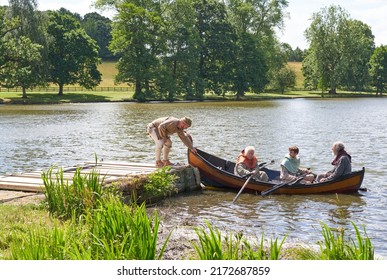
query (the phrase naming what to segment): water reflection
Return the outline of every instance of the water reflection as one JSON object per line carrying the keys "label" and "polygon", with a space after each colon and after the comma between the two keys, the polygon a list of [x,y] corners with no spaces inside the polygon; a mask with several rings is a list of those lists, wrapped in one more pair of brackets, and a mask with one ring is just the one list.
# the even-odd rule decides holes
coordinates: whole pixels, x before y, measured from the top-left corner
{"label": "water reflection", "polygon": [[[385,126],[387,98],[364,98],[359,99],[342,99],[312,100],[306,99],[251,102],[218,102],[150,104],[114,103],[13,106],[0,106],[0,176],[7,172],[20,172],[45,168],[53,164],[68,165],[94,159],[94,154],[105,160],[144,162],[154,162],[153,143],[145,134],[146,124],[157,117],[171,115],[178,117],[186,115],[193,119],[193,126],[189,130],[194,139],[195,146],[226,159],[233,160],[246,145],[255,145],[260,161],[276,160],[277,167],[290,145],[295,144],[299,146],[302,165],[318,173],[331,169],[331,144],[337,140],[342,140],[353,157],[353,169],[367,168],[363,184],[369,191],[362,196],[342,195],[290,196],[272,196],[265,198],[243,193],[234,206],[231,202],[237,193],[232,192],[204,191],[198,195],[192,195],[171,199],[159,206],[160,211],[174,213],[173,218],[178,223],[203,223],[208,219],[217,226],[260,235],[262,231],[268,234],[289,234],[289,239],[312,240],[318,236],[320,220],[333,227],[342,226],[351,227],[350,221],[366,226],[368,235],[373,238],[377,253],[387,255],[386,219],[387,188],[385,155],[387,151],[387,133]],[[186,162],[186,147],[175,138],[170,158],[174,161]]]}

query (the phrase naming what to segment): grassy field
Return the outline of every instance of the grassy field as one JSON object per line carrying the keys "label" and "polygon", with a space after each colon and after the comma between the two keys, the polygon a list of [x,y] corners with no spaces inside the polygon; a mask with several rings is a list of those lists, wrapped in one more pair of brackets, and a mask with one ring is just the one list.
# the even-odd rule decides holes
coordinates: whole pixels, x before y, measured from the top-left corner
{"label": "grassy field", "polygon": [[302,62],[288,62],[288,66],[295,71],[296,75],[296,83],[295,87],[298,89],[302,89],[303,87],[304,78],[302,72]]}
{"label": "grassy field", "polygon": [[102,76],[102,81],[100,85],[98,86],[103,87],[123,86],[128,86],[125,84],[115,84],[114,82],[114,78],[116,74],[117,76],[118,71],[116,68],[116,62],[112,61],[106,61],[104,62],[98,66],[98,70],[101,72]]}
{"label": "grassy field", "polygon": [[[94,90],[85,90],[78,86],[64,86],[64,96],[57,96],[58,87],[54,85],[48,88],[42,89],[38,91],[27,92],[28,99],[22,99],[21,91],[10,91],[0,88],[0,103],[23,104],[46,104],[86,102],[103,102],[132,101],[134,89],[126,84],[114,84],[114,78],[118,71],[116,68],[116,62],[106,61],[97,67],[102,74],[102,83]],[[288,62],[289,67],[296,72],[296,85],[294,90],[287,91],[283,94],[276,92],[267,92],[256,94],[246,93],[242,100],[257,100],[266,99],[289,98],[296,98],[300,97],[307,98],[311,97],[316,98],[322,97],[321,91],[307,91],[303,89],[303,84],[304,78],[301,70],[302,66],[302,62]],[[340,92],[333,97],[347,97],[372,96],[375,94],[365,93]],[[225,98],[215,95],[207,94],[204,99],[213,100],[235,100],[235,94],[226,94]]]}

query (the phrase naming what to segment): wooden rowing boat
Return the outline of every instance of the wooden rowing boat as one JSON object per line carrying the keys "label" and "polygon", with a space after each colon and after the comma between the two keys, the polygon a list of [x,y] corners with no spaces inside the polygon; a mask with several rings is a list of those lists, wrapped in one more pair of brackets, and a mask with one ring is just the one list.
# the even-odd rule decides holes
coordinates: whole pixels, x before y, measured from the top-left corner
{"label": "wooden rowing boat", "polygon": [[[200,175],[201,181],[205,186],[209,186],[234,189],[239,190],[244,184],[247,178],[244,178],[234,175],[235,162],[229,161],[203,151],[204,150],[197,149],[197,154],[192,153],[188,148],[188,161],[191,166],[198,168]],[[287,185],[275,191],[274,194],[308,194],[331,193],[355,193],[359,191],[364,177],[365,169],[363,166],[362,170],[355,171],[336,180],[332,180],[320,183],[306,184],[297,183],[291,186]],[[279,178],[280,173],[281,172],[264,167],[261,170],[266,172],[269,177],[269,182],[250,180],[245,187],[245,191],[256,192],[260,193],[271,188],[280,183]]]}

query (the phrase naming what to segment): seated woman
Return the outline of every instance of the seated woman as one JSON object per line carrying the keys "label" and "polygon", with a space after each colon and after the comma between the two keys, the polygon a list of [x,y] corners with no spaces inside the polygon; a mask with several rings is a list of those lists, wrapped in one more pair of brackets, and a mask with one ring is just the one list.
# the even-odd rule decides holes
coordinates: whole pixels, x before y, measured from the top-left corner
{"label": "seated woman", "polygon": [[289,147],[289,154],[285,155],[285,157],[281,163],[280,165],[281,167],[280,179],[283,181],[292,181],[296,180],[298,176],[304,176],[303,181],[302,179],[301,183],[312,183],[314,180],[314,176],[310,171],[309,169],[300,168],[300,159],[298,155],[299,151],[298,147],[296,146],[293,146]]}
{"label": "seated woman", "polygon": [[253,177],[252,178],[256,180],[263,181],[267,182],[269,180],[268,176],[265,171],[261,171],[260,172],[257,158],[255,155],[255,150],[253,146],[249,146],[242,150],[240,154],[237,158],[235,167],[234,172],[235,175],[244,176],[248,174],[252,173]]}

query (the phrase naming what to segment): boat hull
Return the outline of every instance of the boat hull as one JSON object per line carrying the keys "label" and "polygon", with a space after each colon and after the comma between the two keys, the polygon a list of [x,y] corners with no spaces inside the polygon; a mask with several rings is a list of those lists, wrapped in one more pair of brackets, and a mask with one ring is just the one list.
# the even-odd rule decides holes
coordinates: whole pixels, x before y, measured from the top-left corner
{"label": "boat hull", "polygon": [[[197,149],[198,152],[195,154],[188,150],[188,161],[191,166],[198,168],[200,174],[201,182],[206,186],[218,187],[238,190],[243,186],[247,179],[248,178],[242,178],[233,174],[235,163],[231,162]],[[299,183],[289,186],[287,185],[277,190],[272,194],[295,194],[299,195],[306,194],[337,193],[355,193],[359,191],[364,177],[365,169],[363,166],[362,170],[356,171],[342,177],[337,180],[332,180],[320,183],[308,184],[303,184]],[[260,193],[275,186],[278,182],[279,171],[272,170],[265,168],[261,169],[268,174],[270,181],[266,182],[252,180],[245,186],[245,190],[247,191]]]}

